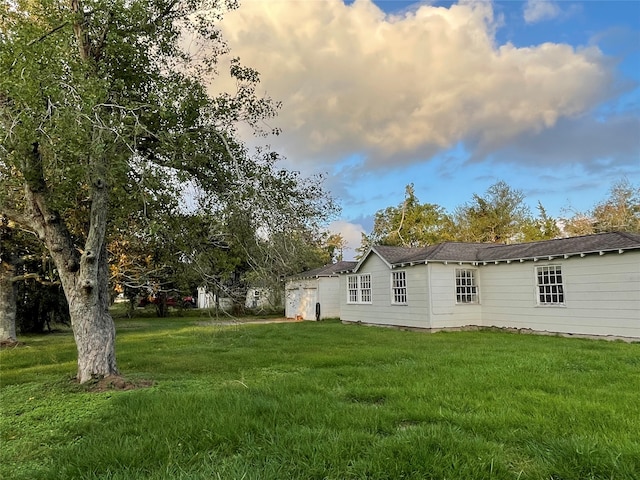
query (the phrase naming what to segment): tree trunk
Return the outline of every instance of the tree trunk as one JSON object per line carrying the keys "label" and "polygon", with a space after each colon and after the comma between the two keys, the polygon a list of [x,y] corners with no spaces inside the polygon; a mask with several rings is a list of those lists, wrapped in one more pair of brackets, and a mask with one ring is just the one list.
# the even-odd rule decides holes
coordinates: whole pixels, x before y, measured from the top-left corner
{"label": "tree trunk", "polygon": [[30,174],[25,176],[25,198],[31,225],[48,249],[57,268],[69,307],[70,318],[78,353],[78,368],[77,379],[81,384],[92,379],[118,374],[115,353],[115,328],[113,320],[109,313],[108,260],[105,242],[109,191],[103,176],[106,170],[106,160],[102,158],[92,162],[93,178],[91,184],[91,207],[87,237],[81,254],[74,243],[63,219],[47,204],[47,193],[38,144],[34,143],[32,153],[25,158],[25,170]]}
{"label": "tree trunk", "polygon": [[[58,228],[46,229],[45,242],[58,269],[62,286],[68,303],[71,322],[78,353],[78,364],[77,379],[79,383],[84,383],[92,379],[118,374],[115,352],[115,325],[109,312],[108,265],[107,252],[103,234],[101,246],[96,245],[97,251],[86,247],[79,259],[75,258],[75,249],[60,249],[61,242],[70,241],[64,228],[60,226]],[[95,239],[90,234],[85,246],[93,244]],[[92,221],[91,231],[94,226]]]}
{"label": "tree trunk", "polygon": [[0,343],[17,343],[16,330],[16,292],[14,283],[12,279],[15,269],[11,264],[3,262],[0,265]]}
{"label": "tree trunk", "polygon": [[78,365],[77,378],[79,382],[83,383],[94,378],[118,374],[115,352],[115,326],[109,311],[108,278],[108,266],[106,249],[104,246],[97,260],[97,281],[95,286],[89,289],[80,281],[81,275],[66,272],[61,275],[62,281],[69,306],[70,318],[78,353]]}

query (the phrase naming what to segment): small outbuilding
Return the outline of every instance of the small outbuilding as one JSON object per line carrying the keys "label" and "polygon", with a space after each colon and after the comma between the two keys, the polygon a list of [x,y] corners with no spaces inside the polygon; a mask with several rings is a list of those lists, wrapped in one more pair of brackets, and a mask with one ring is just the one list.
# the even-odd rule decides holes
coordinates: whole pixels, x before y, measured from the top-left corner
{"label": "small outbuilding", "polygon": [[356,266],[357,262],[342,261],[310,270],[288,278],[285,285],[285,317],[303,320],[319,320],[327,318],[338,318],[340,314],[340,279],[339,272],[352,270]]}

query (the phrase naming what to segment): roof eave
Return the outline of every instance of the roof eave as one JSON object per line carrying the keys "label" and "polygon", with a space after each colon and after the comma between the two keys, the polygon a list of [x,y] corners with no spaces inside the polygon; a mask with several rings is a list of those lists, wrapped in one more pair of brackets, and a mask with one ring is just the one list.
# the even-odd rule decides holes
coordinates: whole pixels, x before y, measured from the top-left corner
{"label": "roof eave", "polygon": [[486,265],[490,263],[507,263],[533,261],[535,262],[540,261],[550,261],[554,259],[561,259],[559,258],[567,259],[571,257],[579,256],[582,258],[589,255],[604,255],[608,253],[615,253],[622,254],[627,251],[640,249],[637,245],[630,247],[621,247],[593,250],[545,255],[496,259],[488,259],[477,262]]}

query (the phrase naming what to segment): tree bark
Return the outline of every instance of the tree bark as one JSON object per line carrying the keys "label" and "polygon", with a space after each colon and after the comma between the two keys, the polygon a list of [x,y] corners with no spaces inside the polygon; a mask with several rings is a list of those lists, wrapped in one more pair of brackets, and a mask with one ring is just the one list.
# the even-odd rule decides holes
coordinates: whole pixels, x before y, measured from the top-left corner
{"label": "tree bark", "polygon": [[48,249],[57,268],[69,307],[70,318],[78,353],[77,381],[84,383],[94,378],[118,374],[115,352],[115,326],[109,312],[108,277],[108,260],[105,239],[108,208],[108,189],[103,177],[104,162],[97,161],[93,170],[95,174],[92,182],[91,209],[88,235],[82,253],[78,251],[64,222],[56,212],[49,207],[46,200],[46,189],[38,145],[34,143],[34,149],[26,159],[28,173],[25,177],[25,198],[31,227],[35,230]]}
{"label": "tree bark", "polygon": [[16,269],[10,263],[2,262],[0,265],[0,342],[5,343],[17,343],[16,328],[16,294],[15,285],[12,278]]}
{"label": "tree bark", "polygon": [[95,281],[90,289],[87,285],[86,280],[81,280],[85,276],[82,267],[78,273],[66,272],[60,275],[69,306],[71,322],[78,353],[78,365],[77,378],[79,382],[83,383],[93,378],[118,374],[115,352],[115,328],[113,320],[109,312],[107,248],[103,246],[95,262],[97,266]]}

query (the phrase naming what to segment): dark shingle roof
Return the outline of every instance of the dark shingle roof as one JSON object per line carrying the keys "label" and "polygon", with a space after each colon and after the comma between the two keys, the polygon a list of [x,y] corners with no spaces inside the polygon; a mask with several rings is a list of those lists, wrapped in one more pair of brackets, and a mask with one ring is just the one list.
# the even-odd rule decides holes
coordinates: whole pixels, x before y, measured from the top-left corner
{"label": "dark shingle roof", "polygon": [[413,247],[385,246],[376,246],[372,248],[389,264],[394,264],[406,262],[411,258],[418,256],[425,256],[434,247],[421,247],[417,248]]}
{"label": "dark shingle roof", "polygon": [[335,275],[339,272],[351,270],[356,266],[357,262],[353,261],[340,261],[334,264],[330,264],[310,270],[294,275],[289,278],[310,278],[325,277]]}
{"label": "dark shingle roof", "polygon": [[380,246],[372,247],[387,263],[396,266],[406,264],[431,261],[474,262],[531,259],[543,257],[584,254],[625,250],[640,249],[640,233],[611,232],[599,234],[509,245],[455,242],[447,242],[427,247],[415,248]]}
{"label": "dark shingle roof", "polygon": [[640,234],[619,232],[609,232],[600,234],[543,241],[509,245],[495,245],[483,250],[480,254],[479,260],[497,260],[522,259],[550,256],[572,255],[632,249],[640,249]]}

